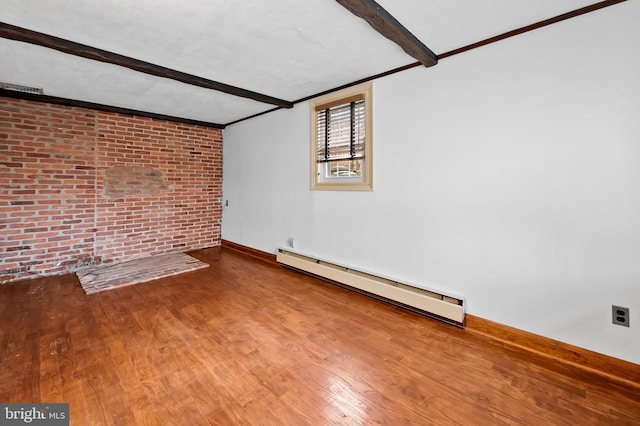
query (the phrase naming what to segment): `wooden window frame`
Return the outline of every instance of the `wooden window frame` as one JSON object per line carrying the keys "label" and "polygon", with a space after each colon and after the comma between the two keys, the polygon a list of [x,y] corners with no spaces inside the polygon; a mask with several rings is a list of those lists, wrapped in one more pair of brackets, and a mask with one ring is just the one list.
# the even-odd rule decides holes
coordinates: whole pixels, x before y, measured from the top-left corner
{"label": "wooden window frame", "polygon": [[[373,155],[372,108],[372,83],[367,83],[345,89],[316,99],[311,102],[311,190],[326,190],[335,191],[339,190],[356,191],[373,191]],[[347,103],[356,98],[362,98],[364,102],[365,124],[364,128],[365,134],[363,169],[362,176],[358,177],[338,178],[327,179],[321,174],[320,167],[324,167],[324,164],[319,162],[317,150],[318,138],[318,111],[335,106]]]}

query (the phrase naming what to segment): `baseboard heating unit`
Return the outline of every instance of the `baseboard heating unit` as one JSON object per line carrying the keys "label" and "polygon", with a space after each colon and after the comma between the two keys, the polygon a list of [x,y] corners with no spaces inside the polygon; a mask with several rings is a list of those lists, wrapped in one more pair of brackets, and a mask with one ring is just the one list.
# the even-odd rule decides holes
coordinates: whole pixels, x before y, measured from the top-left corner
{"label": "baseboard heating unit", "polygon": [[459,327],[464,327],[465,307],[465,298],[450,295],[402,282],[366,271],[356,269],[330,261],[317,258],[286,248],[279,248],[277,254],[277,262],[286,267],[378,299]]}

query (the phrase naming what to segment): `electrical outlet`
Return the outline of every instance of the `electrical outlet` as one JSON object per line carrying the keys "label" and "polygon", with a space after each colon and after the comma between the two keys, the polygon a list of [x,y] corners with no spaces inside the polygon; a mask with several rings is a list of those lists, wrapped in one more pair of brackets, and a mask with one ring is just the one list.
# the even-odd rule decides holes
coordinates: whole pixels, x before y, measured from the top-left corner
{"label": "electrical outlet", "polygon": [[628,327],[630,326],[629,319],[629,308],[612,305],[612,323],[618,325]]}

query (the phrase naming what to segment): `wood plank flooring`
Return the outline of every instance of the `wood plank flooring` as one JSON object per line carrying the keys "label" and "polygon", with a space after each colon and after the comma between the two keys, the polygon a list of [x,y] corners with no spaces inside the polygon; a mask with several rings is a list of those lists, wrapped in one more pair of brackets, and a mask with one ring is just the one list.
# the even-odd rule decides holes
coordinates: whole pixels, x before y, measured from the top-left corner
{"label": "wood plank flooring", "polygon": [[222,247],[189,253],[210,264],[209,268],[86,297],[74,274],[0,286],[0,402],[69,402],[71,425],[368,425],[372,424],[477,425],[640,425],[640,396],[634,387],[626,388],[580,371],[559,367],[464,330],[460,330]]}

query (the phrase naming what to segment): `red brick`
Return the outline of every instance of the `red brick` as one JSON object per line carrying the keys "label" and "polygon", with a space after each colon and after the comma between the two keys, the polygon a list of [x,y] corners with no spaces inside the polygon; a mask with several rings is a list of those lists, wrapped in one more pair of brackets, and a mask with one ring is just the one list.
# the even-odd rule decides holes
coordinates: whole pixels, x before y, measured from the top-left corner
{"label": "red brick", "polygon": [[[164,253],[170,251],[202,248],[219,244],[221,210],[219,203],[210,201],[222,197],[222,132],[218,130],[137,117],[4,98],[0,98],[0,150],[8,151],[4,163],[0,163],[0,189],[6,204],[0,205],[0,217],[4,225],[2,247],[21,247],[12,251],[16,256],[3,260],[0,282],[13,279],[22,271],[15,269],[18,261],[28,265],[22,273],[46,275],[65,272],[65,267],[55,267],[56,262],[74,266],[80,258],[101,258],[104,262]],[[167,185],[163,187],[139,185],[140,194],[125,195],[113,201],[104,197],[105,172],[119,166],[142,166],[159,171]]]}

